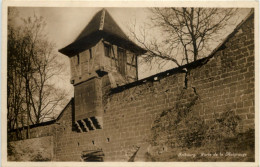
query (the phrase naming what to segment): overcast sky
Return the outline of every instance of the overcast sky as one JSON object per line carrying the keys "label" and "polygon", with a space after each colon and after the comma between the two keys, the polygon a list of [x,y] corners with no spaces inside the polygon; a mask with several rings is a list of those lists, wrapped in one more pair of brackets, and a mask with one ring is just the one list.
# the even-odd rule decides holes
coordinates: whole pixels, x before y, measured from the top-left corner
{"label": "overcast sky", "polygon": [[[57,47],[56,50],[61,61],[65,62],[67,66],[67,74],[64,78],[64,82],[58,83],[62,86],[67,88],[71,90],[71,96],[73,96],[73,88],[70,82],[70,71],[69,59],[65,56],[60,53],[58,53],[58,49],[62,48],[74,41],[79,34],[88,23],[93,16],[103,8],[79,7],[19,7],[17,9],[19,13],[19,17],[25,17],[31,16],[34,14],[44,17],[47,23],[46,28],[46,33],[51,41],[55,43]],[[131,22],[136,21],[136,27],[148,21],[149,13],[146,8],[106,8],[113,18],[126,34],[128,34],[128,27]],[[139,70],[140,78],[142,78],[152,74],[159,71],[155,69],[150,71],[144,66],[139,66]],[[238,23],[247,15],[250,9],[240,9]],[[168,68],[172,68],[172,63],[165,67]],[[228,30],[230,34],[234,27]],[[15,19],[19,25],[19,18]]]}

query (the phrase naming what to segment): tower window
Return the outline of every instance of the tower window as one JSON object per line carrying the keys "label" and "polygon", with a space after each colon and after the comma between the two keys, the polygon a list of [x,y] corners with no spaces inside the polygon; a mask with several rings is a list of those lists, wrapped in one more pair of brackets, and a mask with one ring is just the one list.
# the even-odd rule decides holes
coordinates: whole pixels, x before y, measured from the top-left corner
{"label": "tower window", "polygon": [[80,57],[78,53],[77,56],[77,65],[80,64]]}
{"label": "tower window", "polygon": [[105,56],[110,57],[111,57],[111,45],[107,44],[104,44],[105,54]]}
{"label": "tower window", "polygon": [[89,49],[90,59],[92,59],[92,51],[93,50]]}
{"label": "tower window", "polygon": [[124,49],[118,48],[118,52],[117,50],[118,56],[118,68],[119,72],[123,75],[125,75],[126,71],[126,62],[127,64],[126,51]]}

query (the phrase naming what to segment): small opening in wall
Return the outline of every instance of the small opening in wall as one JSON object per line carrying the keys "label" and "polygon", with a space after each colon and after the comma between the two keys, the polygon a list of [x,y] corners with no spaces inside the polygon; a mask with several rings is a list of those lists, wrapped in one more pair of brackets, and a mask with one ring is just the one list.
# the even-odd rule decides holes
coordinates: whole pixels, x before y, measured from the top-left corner
{"label": "small opening in wall", "polygon": [[77,55],[77,63],[79,66],[80,62],[80,57],[78,53]]}
{"label": "small opening in wall", "polygon": [[77,145],[78,143],[78,148],[80,144],[78,141]]}
{"label": "small opening in wall", "polygon": [[92,139],[92,144],[95,145],[94,139],[93,141]]}
{"label": "small opening in wall", "polygon": [[107,44],[104,44],[105,54],[105,56],[110,57],[111,57],[111,45]]}
{"label": "small opening in wall", "polygon": [[89,49],[90,59],[92,59],[92,51],[93,50]]}
{"label": "small opening in wall", "polygon": [[110,142],[110,138],[107,138],[107,142],[109,143]]}
{"label": "small opening in wall", "polygon": [[65,132],[65,127],[64,130]]}

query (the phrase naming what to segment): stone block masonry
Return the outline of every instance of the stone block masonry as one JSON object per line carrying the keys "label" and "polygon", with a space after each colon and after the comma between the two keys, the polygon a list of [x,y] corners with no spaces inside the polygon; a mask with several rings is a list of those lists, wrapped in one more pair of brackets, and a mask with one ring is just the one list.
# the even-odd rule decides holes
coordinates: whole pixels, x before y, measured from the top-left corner
{"label": "stone block masonry", "polygon": [[[64,110],[53,126],[53,157],[53,161],[82,161],[81,155],[84,151],[97,150],[102,150],[104,157],[104,161],[130,161],[135,160],[146,161],[145,154],[151,150],[149,143],[151,139],[152,128],[156,119],[166,111],[178,111],[185,114],[185,111],[190,111],[207,123],[211,123],[215,118],[228,111],[234,112],[242,120],[239,124],[240,133],[256,127],[254,123],[255,117],[254,84],[255,80],[254,75],[254,15],[252,14],[231,33],[229,37],[210,56],[179,68],[170,70],[133,83],[115,88],[108,92],[107,86],[103,88],[107,94],[103,100],[103,128],[81,133],[75,131],[73,122],[75,114],[73,100]],[[104,76],[102,82],[106,82],[108,76]],[[166,150],[163,146],[161,152]],[[162,137],[161,141],[165,140]]]}

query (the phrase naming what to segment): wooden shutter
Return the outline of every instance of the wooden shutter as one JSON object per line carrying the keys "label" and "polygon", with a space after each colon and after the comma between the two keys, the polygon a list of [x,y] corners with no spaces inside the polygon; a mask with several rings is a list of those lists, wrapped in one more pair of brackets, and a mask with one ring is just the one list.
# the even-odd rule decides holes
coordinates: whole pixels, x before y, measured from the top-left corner
{"label": "wooden shutter", "polygon": [[124,76],[125,76],[126,70],[126,54],[125,50],[124,50],[120,48],[118,48],[118,66],[119,64],[118,68],[119,72]]}

